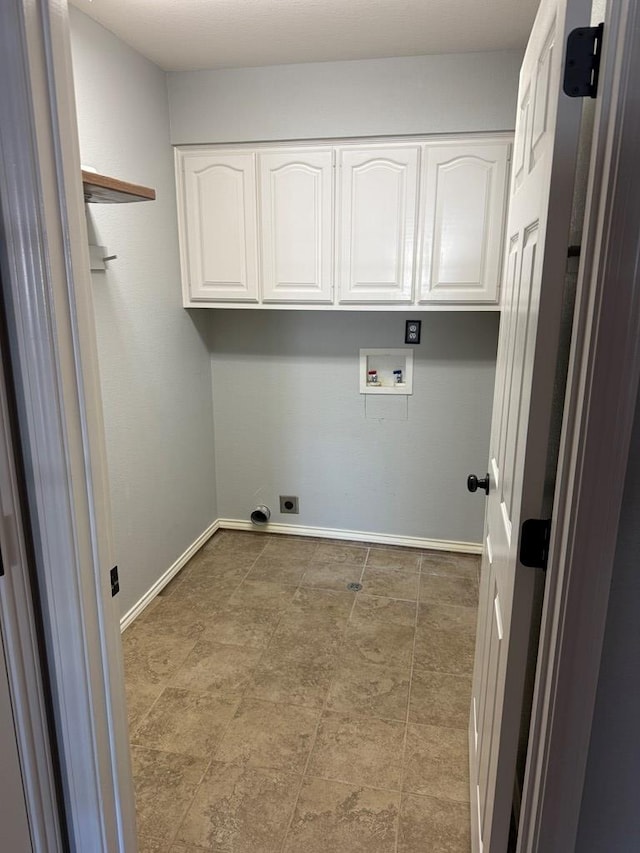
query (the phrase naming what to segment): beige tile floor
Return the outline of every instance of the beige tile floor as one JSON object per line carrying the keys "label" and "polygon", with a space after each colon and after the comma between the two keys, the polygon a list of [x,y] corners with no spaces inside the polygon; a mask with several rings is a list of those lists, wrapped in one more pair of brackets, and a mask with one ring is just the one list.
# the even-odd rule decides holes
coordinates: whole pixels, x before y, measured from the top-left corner
{"label": "beige tile floor", "polygon": [[[227,531],[218,533],[123,635],[140,853],[334,853],[469,853],[467,726],[476,619],[478,557]],[[363,591],[353,594],[346,585],[360,581]]]}

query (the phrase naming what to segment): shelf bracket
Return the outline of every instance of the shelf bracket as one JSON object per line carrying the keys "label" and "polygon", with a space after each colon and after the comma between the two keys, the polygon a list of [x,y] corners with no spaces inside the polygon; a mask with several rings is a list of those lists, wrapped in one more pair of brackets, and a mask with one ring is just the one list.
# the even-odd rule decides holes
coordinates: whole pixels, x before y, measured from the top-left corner
{"label": "shelf bracket", "polygon": [[90,266],[91,271],[104,271],[107,269],[106,262],[117,259],[117,255],[109,255],[106,246],[90,245],[89,244]]}

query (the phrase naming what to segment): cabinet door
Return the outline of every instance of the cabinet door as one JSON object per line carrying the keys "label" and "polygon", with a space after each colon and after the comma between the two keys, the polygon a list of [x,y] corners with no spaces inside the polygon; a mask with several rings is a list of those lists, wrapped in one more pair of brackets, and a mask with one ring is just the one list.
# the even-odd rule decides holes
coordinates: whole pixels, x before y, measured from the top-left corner
{"label": "cabinet door", "polygon": [[340,149],[339,156],[340,218],[338,228],[338,275],[341,302],[411,302],[413,292],[414,250],[415,241],[419,146],[390,145]]}
{"label": "cabinet door", "polygon": [[499,285],[506,200],[508,161],[510,145],[501,141],[493,143],[467,143],[449,146],[429,145],[424,148],[422,195],[422,244],[420,301],[438,302],[497,302]]}
{"label": "cabinet door", "polygon": [[259,158],[261,201],[260,237],[263,300],[269,302],[308,302],[323,303],[332,301],[332,287],[333,157],[331,148],[321,149],[289,149],[261,152]]}
{"label": "cabinet door", "polygon": [[258,301],[257,218],[257,206],[255,154],[250,152],[192,154],[182,153],[183,170],[181,224],[181,238],[183,277],[186,281],[185,303],[207,301]]}

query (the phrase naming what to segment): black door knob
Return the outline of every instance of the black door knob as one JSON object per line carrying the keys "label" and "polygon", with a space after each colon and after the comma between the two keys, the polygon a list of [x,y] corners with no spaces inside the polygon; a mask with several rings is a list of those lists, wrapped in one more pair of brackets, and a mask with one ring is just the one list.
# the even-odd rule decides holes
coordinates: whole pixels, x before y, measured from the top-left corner
{"label": "black door knob", "polygon": [[468,475],[467,482],[467,487],[470,492],[475,492],[479,489],[484,490],[485,494],[489,495],[489,475],[487,474],[484,478],[480,479],[475,475]]}

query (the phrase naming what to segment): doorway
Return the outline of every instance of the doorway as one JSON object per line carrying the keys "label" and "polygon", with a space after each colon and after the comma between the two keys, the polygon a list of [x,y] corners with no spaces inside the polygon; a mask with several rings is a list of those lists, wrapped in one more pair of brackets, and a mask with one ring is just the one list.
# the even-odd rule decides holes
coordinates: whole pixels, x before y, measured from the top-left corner
{"label": "doorway", "polygon": [[[391,346],[400,342],[407,316],[368,312],[331,315],[315,312],[181,311],[177,301],[179,273],[170,199],[173,180],[161,75],[98,26],[72,13],[72,45],[76,67],[82,164],[156,188],[158,202],[113,206],[87,205],[90,244],[104,247],[103,257],[118,256],[92,275],[110,476],[119,500],[112,505],[121,591],[115,601],[128,597],[123,616],[134,619],[123,640],[147,619],[143,610],[135,620],[136,605],[217,517],[237,523],[249,515],[241,502],[256,491],[254,470],[266,478],[274,468],[298,478],[304,468],[306,491],[300,491],[302,512],[308,511],[312,493],[317,492],[314,527],[384,533],[404,523],[408,532],[455,543],[461,550],[481,535],[483,501],[465,492],[465,475],[486,457],[498,323],[496,312],[441,312],[423,317],[423,341],[417,352],[420,412],[408,418],[394,405],[385,407],[385,416],[366,416],[352,375],[359,345]],[[472,657],[474,623],[463,595],[457,605],[453,593],[444,606],[461,606],[459,625],[454,611],[424,631],[447,636],[454,647],[458,631],[465,637],[459,650],[468,668]],[[107,99],[119,103],[119,112],[105,123],[102,108]],[[455,694],[464,692],[457,680],[462,674],[442,669]],[[354,464],[370,472],[367,480],[344,472]],[[142,80],[144,100],[134,106],[135,80]],[[433,472],[426,482],[411,477],[415,468]],[[367,429],[367,448],[349,433]],[[142,109],[147,117],[143,127],[135,118]],[[508,56],[513,81],[518,69]],[[383,465],[391,473],[384,478],[378,473]],[[452,567],[451,555],[440,565]]]}
{"label": "doorway", "polygon": [[[124,367],[131,364],[131,357],[123,358],[124,353],[134,350],[142,351],[142,338],[123,339],[121,347],[113,351],[113,335],[105,336],[106,344],[103,344],[102,349],[107,351],[107,359],[121,359],[121,365]],[[117,294],[104,287],[98,298],[111,308],[115,305],[117,308]],[[149,430],[145,433],[142,429],[139,438],[139,447],[142,448],[143,444],[147,444],[151,449],[155,436],[155,431]],[[229,461],[223,451],[216,461],[218,470],[215,475],[219,477],[219,469],[224,468],[225,462],[229,468]],[[216,444],[220,446],[222,441],[218,427],[220,421],[215,422],[215,402],[214,404],[214,418],[216,437]],[[203,459],[205,465],[209,464],[209,458],[210,454],[199,455],[200,467],[203,467]],[[225,383],[221,383],[216,379],[213,380],[216,387],[216,395],[219,399],[219,388]],[[252,423],[258,421],[258,417],[245,417],[244,423]],[[233,428],[240,432],[242,419],[238,418]],[[237,460],[230,456],[229,458],[236,462],[234,473],[236,480],[242,479],[238,476],[237,467]],[[218,490],[217,499],[224,500],[226,496],[223,490]],[[243,339],[243,354],[249,347],[243,336],[239,336]],[[100,233],[95,234],[96,243],[100,244],[102,239]],[[140,387],[136,388],[135,383],[133,386],[138,394],[144,393]],[[221,335],[214,335],[217,345]],[[264,383],[265,387],[271,387],[271,383]],[[484,399],[490,399],[490,393]],[[106,281],[109,281],[109,277],[105,276]],[[137,456],[141,455],[143,451],[135,455]],[[112,460],[116,457],[112,454]],[[149,218],[153,218],[150,213]],[[130,460],[135,464],[135,460]],[[135,491],[135,485],[132,490]],[[133,482],[132,476],[130,481]],[[442,410],[438,411],[442,414]],[[184,501],[184,494],[182,498]],[[202,526],[200,523],[200,530]]]}

